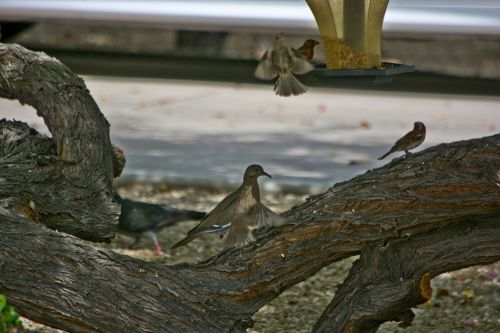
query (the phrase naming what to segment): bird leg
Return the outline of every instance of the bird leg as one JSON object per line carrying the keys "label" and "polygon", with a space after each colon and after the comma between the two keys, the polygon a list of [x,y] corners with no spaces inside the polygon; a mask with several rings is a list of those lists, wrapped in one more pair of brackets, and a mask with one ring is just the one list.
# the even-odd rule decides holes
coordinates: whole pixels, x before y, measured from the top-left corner
{"label": "bird leg", "polygon": [[158,255],[162,253],[162,250],[157,238],[156,233],[152,231],[147,231],[149,232],[144,233],[144,235],[151,239],[155,246],[153,252],[156,255]]}
{"label": "bird leg", "polygon": [[219,238],[220,240],[224,239],[225,236],[227,232],[224,232],[227,230],[220,230],[223,231],[219,234]]}
{"label": "bird leg", "polygon": [[134,242],[128,246],[129,249],[133,249],[136,248],[139,243],[141,239],[141,237],[140,236],[136,236],[134,239]]}
{"label": "bird leg", "polygon": [[154,249],[153,252],[156,255],[160,255],[162,252],[162,250],[159,244],[156,244]]}

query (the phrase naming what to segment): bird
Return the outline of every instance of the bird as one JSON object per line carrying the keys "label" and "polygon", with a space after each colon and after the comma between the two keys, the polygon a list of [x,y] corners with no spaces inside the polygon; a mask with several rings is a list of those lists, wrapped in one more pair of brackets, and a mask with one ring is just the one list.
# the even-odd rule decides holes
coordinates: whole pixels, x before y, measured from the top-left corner
{"label": "bird", "polygon": [[274,91],[277,95],[285,97],[302,94],[306,92],[307,88],[296,78],[294,74],[306,74],[314,69],[313,65],[295,54],[292,48],[284,44],[284,34],[279,34],[275,39],[272,49],[265,52],[255,70],[254,75],[258,78],[264,80],[271,80],[278,77],[274,87]]}
{"label": "bird", "polygon": [[293,49],[295,55],[298,57],[307,61],[311,61],[313,59],[314,55],[314,50],[315,46],[321,44],[317,41],[313,39],[309,39],[304,42],[302,46],[297,49]]}
{"label": "bird", "polygon": [[257,164],[252,164],[246,168],[243,179],[242,185],[236,190],[227,196],[210,212],[202,219],[198,225],[189,231],[186,237],[170,248],[173,250],[190,242],[201,235],[209,233],[218,233],[223,236],[225,248],[237,247],[242,246],[254,241],[254,238],[249,227],[254,227],[265,226],[269,227],[282,225],[286,222],[285,218],[275,213],[270,209],[261,203],[259,186],[257,180],[261,176],[273,177],[264,171],[263,167]]}
{"label": "bird", "polygon": [[406,155],[410,152],[408,151],[417,147],[425,140],[426,132],[426,128],[423,123],[418,121],[414,123],[414,128],[397,141],[391,149],[387,153],[377,159],[381,160],[388,156],[388,155],[398,151],[404,151]]}
{"label": "bird", "polygon": [[156,254],[160,254],[162,250],[157,238],[156,233],[165,227],[170,226],[183,221],[198,220],[204,217],[207,213],[190,210],[178,209],[165,205],[155,204],[143,202],[122,198],[119,194],[115,192],[113,197],[115,202],[121,204],[121,213],[119,217],[119,223],[117,227],[117,231],[122,234],[135,237],[134,241],[128,248],[135,248],[144,235],[151,240],[155,246],[153,252]]}

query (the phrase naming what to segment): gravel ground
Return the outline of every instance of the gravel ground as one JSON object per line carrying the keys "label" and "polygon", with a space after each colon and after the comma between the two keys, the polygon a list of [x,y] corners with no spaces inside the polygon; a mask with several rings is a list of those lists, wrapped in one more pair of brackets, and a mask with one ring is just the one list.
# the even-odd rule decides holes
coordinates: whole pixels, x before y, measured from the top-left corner
{"label": "gravel ground", "polygon": [[[433,299],[415,309],[416,316],[413,326],[405,330],[398,327],[396,323],[386,323],[377,332],[405,332],[412,333],[445,332],[449,333],[462,332],[495,333],[500,331],[500,262],[491,265],[474,267],[441,275],[432,280]],[[254,316],[255,326],[247,331],[253,333],[298,332],[309,332],[312,326],[335,293],[336,287],[346,276],[355,258],[351,258],[326,267],[313,277],[287,290],[280,296],[262,308]],[[133,184],[118,184],[118,190],[122,196],[154,203],[167,203],[176,207],[208,211],[228,193],[229,188],[191,187],[183,187],[162,183],[135,183]],[[219,240],[207,236],[179,249],[173,254],[166,252],[161,255],[153,255],[151,251],[152,245],[148,240],[143,240],[140,249],[134,250],[126,249],[132,240],[125,236],[118,235],[115,241],[106,246],[117,252],[146,260],[169,264],[175,264],[181,262],[197,262],[211,256],[221,249],[222,245]],[[272,192],[263,194],[263,201],[276,211],[281,212],[303,201],[308,194],[302,193],[290,193]],[[195,221],[183,223],[164,230],[158,235],[164,249],[181,239],[186,232],[195,225]],[[28,332],[49,333],[61,332],[25,320]]]}

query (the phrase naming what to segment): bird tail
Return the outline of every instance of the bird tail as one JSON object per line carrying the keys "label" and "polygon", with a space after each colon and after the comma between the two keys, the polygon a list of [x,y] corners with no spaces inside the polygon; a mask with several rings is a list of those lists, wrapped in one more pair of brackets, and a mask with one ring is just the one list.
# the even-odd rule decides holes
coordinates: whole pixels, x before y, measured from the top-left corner
{"label": "bird tail", "polygon": [[389,155],[394,152],[392,149],[391,150],[387,152],[387,153],[378,158],[378,160],[382,160]]}
{"label": "bird tail", "polygon": [[199,235],[197,234],[188,234],[186,237],[177,243],[170,247],[171,250],[174,250],[178,248],[179,247],[183,246],[187,244],[193,240]]}
{"label": "bird tail", "polygon": [[206,214],[205,212],[193,211],[186,211],[187,216],[193,220],[198,220],[206,216]]}
{"label": "bird tail", "polygon": [[214,225],[210,227],[200,230],[200,228],[195,228],[188,232],[188,235],[183,239],[174,245],[169,249],[174,250],[179,247],[183,246],[187,244],[196,238],[204,234],[213,233],[218,233],[222,235],[226,233],[230,226],[230,224],[225,224],[227,225]]}
{"label": "bird tail", "polygon": [[178,209],[165,205],[160,206],[169,214],[165,218],[165,225],[172,225],[181,222],[196,220],[203,218],[207,214],[204,212],[194,211],[190,210]]}
{"label": "bird tail", "polygon": [[308,89],[291,73],[280,73],[279,77],[274,86],[274,91],[277,95],[287,97],[293,95],[299,95],[305,93]]}

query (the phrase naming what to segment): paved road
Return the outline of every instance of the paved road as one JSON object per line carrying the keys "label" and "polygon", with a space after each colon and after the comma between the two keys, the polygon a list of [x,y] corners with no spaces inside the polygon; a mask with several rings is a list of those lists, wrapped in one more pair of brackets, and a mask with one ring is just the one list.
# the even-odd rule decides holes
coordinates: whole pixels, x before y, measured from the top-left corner
{"label": "paved road", "polygon": [[[89,89],[111,124],[112,140],[126,151],[127,161],[124,175],[153,180],[163,179],[192,182],[238,183],[244,168],[249,163],[261,163],[273,177],[272,181],[265,181],[264,186],[269,190],[285,185],[302,186],[314,192],[383,164],[375,159],[386,151],[396,139],[411,129],[413,122],[419,120],[427,124],[428,132],[427,139],[419,150],[435,144],[499,133],[500,126],[500,97],[388,93],[315,88],[303,96],[292,98],[279,98],[272,93],[272,87],[248,85],[214,84],[184,81],[128,80],[85,76]],[[42,131],[47,128],[29,107],[21,106],[16,102],[0,100],[0,115],[25,121]]]}

